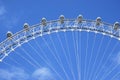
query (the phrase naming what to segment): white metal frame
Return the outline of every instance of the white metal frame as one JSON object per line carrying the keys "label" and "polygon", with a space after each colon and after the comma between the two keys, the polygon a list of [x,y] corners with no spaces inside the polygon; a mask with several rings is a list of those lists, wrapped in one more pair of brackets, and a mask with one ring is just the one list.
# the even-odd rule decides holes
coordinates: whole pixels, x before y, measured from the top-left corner
{"label": "white metal frame", "polygon": [[[100,20],[86,20],[82,19],[82,17],[79,18],[81,19],[78,19],[79,17],[76,19],[64,19],[64,17],[62,14],[62,18],[58,19],[60,20],[46,21],[45,17],[41,22],[41,23],[34,25],[30,27],[28,26],[30,25],[24,27],[24,29],[12,35],[12,32],[10,37],[10,34],[7,39],[0,43],[0,60],[2,63],[2,60],[18,47],[27,42],[31,40],[36,38],[37,37],[56,32],[65,31],[83,31],[99,33],[105,35],[112,37],[116,39],[120,40],[120,30],[119,28],[115,29],[114,29],[116,26],[111,24],[105,23]],[[117,26],[118,28],[119,26],[119,25]],[[100,19],[102,18],[97,18]],[[80,20],[82,21],[79,21]],[[98,22],[99,21],[101,22]]]}

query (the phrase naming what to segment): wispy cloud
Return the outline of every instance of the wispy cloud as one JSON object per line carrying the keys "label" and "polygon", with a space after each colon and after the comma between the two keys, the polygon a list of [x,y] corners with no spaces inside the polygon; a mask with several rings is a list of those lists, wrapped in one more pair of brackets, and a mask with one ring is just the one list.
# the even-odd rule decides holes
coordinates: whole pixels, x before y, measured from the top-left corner
{"label": "wispy cloud", "polygon": [[35,70],[32,75],[32,77],[36,80],[53,80],[53,75],[49,69],[47,68],[41,68],[36,70]]}
{"label": "wispy cloud", "polygon": [[0,69],[0,80],[32,80],[30,79],[35,80],[54,80],[53,77],[53,75],[50,69],[45,67],[37,69],[38,70],[33,71],[33,73],[31,74],[27,73],[24,69],[15,67],[10,68],[12,69]]}
{"label": "wispy cloud", "polygon": [[6,10],[4,6],[0,6],[0,16],[4,15],[6,12]]}
{"label": "wispy cloud", "polygon": [[3,3],[0,7],[0,26],[3,26],[7,28],[7,29],[11,29],[12,28],[16,25],[17,25],[18,22],[20,18],[19,16],[21,15],[18,16],[18,15],[14,13],[14,14],[8,11],[7,10],[5,5],[4,7]]}
{"label": "wispy cloud", "polygon": [[0,69],[0,80],[26,80],[30,77],[29,76],[23,69],[14,67],[8,70],[4,69]]}

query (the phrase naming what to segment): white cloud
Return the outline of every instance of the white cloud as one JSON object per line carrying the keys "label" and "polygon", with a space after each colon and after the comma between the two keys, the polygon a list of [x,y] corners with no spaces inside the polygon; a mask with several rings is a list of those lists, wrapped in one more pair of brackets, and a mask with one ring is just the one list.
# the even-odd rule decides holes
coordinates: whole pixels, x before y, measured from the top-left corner
{"label": "white cloud", "polygon": [[29,76],[23,69],[14,67],[8,70],[4,69],[0,69],[0,80],[28,80]]}
{"label": "white cloud", "polygon": [[10,28],[16,27],[17,24],[20,18],[20,13],[18,17],[18,14],[12,14],[14,13],[10,14],[12,13],[7,11],[5,6],[4,5],[0,5],[0,26],[3,26],[7,28],[8,29],[12,29]]}
{"label": "white cloud", "polygon": [[54,77],[50,69],[45,67],[37,69],[38,70],[33,71],[33,73],[32,74],[25,72],[25,70],[21,68],[13,67],[9,69],[0,69],[0,80],[32,80],[30,79],[35,80],[54,80],[54,78],[52,77]]}
{"label": "white cloud", "polygon": [[[11,76],[12,76],[9,71],[0,69],[0,79],[3,80],[11,80]],[[6,78],[6,76],[7,76],[7,77]]]}
{"label": "white cloud", "polygon": [[47,68],[41,68],[36,70],[35,70],[32,75],[32,77],[36,80],[53,80],[53,76],[51,71]]}
{"label": "white cloud", "polygon": [[0,16],[4,15],[6,12],[6,10],[4,6],[0,6]]}

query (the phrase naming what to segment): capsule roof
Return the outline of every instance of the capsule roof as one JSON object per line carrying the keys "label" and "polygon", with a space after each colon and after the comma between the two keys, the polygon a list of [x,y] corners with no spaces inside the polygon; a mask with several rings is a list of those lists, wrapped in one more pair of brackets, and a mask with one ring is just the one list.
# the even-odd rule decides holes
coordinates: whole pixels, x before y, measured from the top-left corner
{"label": "capsule roof", "polygon": [[101,22],[102,21],[101,17],[97,17],[96,20],[97,21]]}
{"label": "capsule roof", "polygon": [[42,21],[46,21],[46,17],[45,19],[43,16]]}
{"label": "capsule roof", "polygon": [[61,16],[58,18],[63,19],[65,18],[64,15],[59,15]]}
{"label": "capsule roof", "polygon": [[78,18],[82,18],[84,17],[80,14],[79,16],[78,14]]}
{"label": "capsule roof", "polygon": [[28,23],[24,23],[24,26],[29,25]]}
{"label": "capsule roof", "polygon": [[120,27],[120,23],[119,22],[115,22],[114,25],[119,25]]}
{"label": "capsule roof", "polygon": [[12,35],[12,32],[10,31],[8,31],[7,34],[11,33]]}

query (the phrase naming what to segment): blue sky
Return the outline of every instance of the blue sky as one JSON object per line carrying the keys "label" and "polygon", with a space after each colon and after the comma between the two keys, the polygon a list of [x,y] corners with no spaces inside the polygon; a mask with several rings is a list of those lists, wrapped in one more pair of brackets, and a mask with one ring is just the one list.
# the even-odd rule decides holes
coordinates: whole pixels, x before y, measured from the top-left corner
{"label": "blue sky", "polygon": [[[65,32],[67,33],[59,32],[61,33],[57,33],[37,38],[23,45],[21,46],[23,47],[18,48],[7,57],[6,57],[2,63],[0,63],[0,80],[69,80],[77,80],[79,79],[78,75],[80,71],[81,76],[79,77],[83,80],[119,80],[120,78],[120,73],[119,75],[120,67],[119,68],[120,60],[120,52],[119,50],[120,44],[118,40],[105,36],[99,34],[83,32]],[[58,19],[59,15],[63,14],[66,18],[76,18],[79,14],[83,15],[85,19],[90,19],[94,20],[99,16],[101,17],[103,21],[114,24],[113,23],[116,21],[120,22],[120,13],[119,9],[120,5],[119,6],[120,1],[118,0],[90,0],[92,1],[84,0],[58,0],[60,1],[54,0],[49,1],[47,0],[42,1],[40,0],[11,0],[13,1],[7,0],[0,0],[0,42],[1,42],[6,39],[6,33],[7,31],[11,31],[14,33],[23,29],[23,25],[26,21],[29,25],[33,25],[40,22],[41,18],[45,16],[48,21],[50,20],[54,20]],[[80,60],[80,63],[76,63],[76,59],[75,54],[76,48],[74,48],[75,44],[74,39],[78,42],[79,46],[79,56],[82,56]],[[104,53],[106,53],[101,64],[99,64],[102,57]],[[113,71],[112,70],[116,65],[118,65]],[[68,57],[68,52],[70,55],[70,57]],[[65,39],[65,37],[67,39],[67,43]],[[107,74],[111,71],[112,71],[110,74]],[[95,59],[96,61],[94,65],[94,63]]]}

